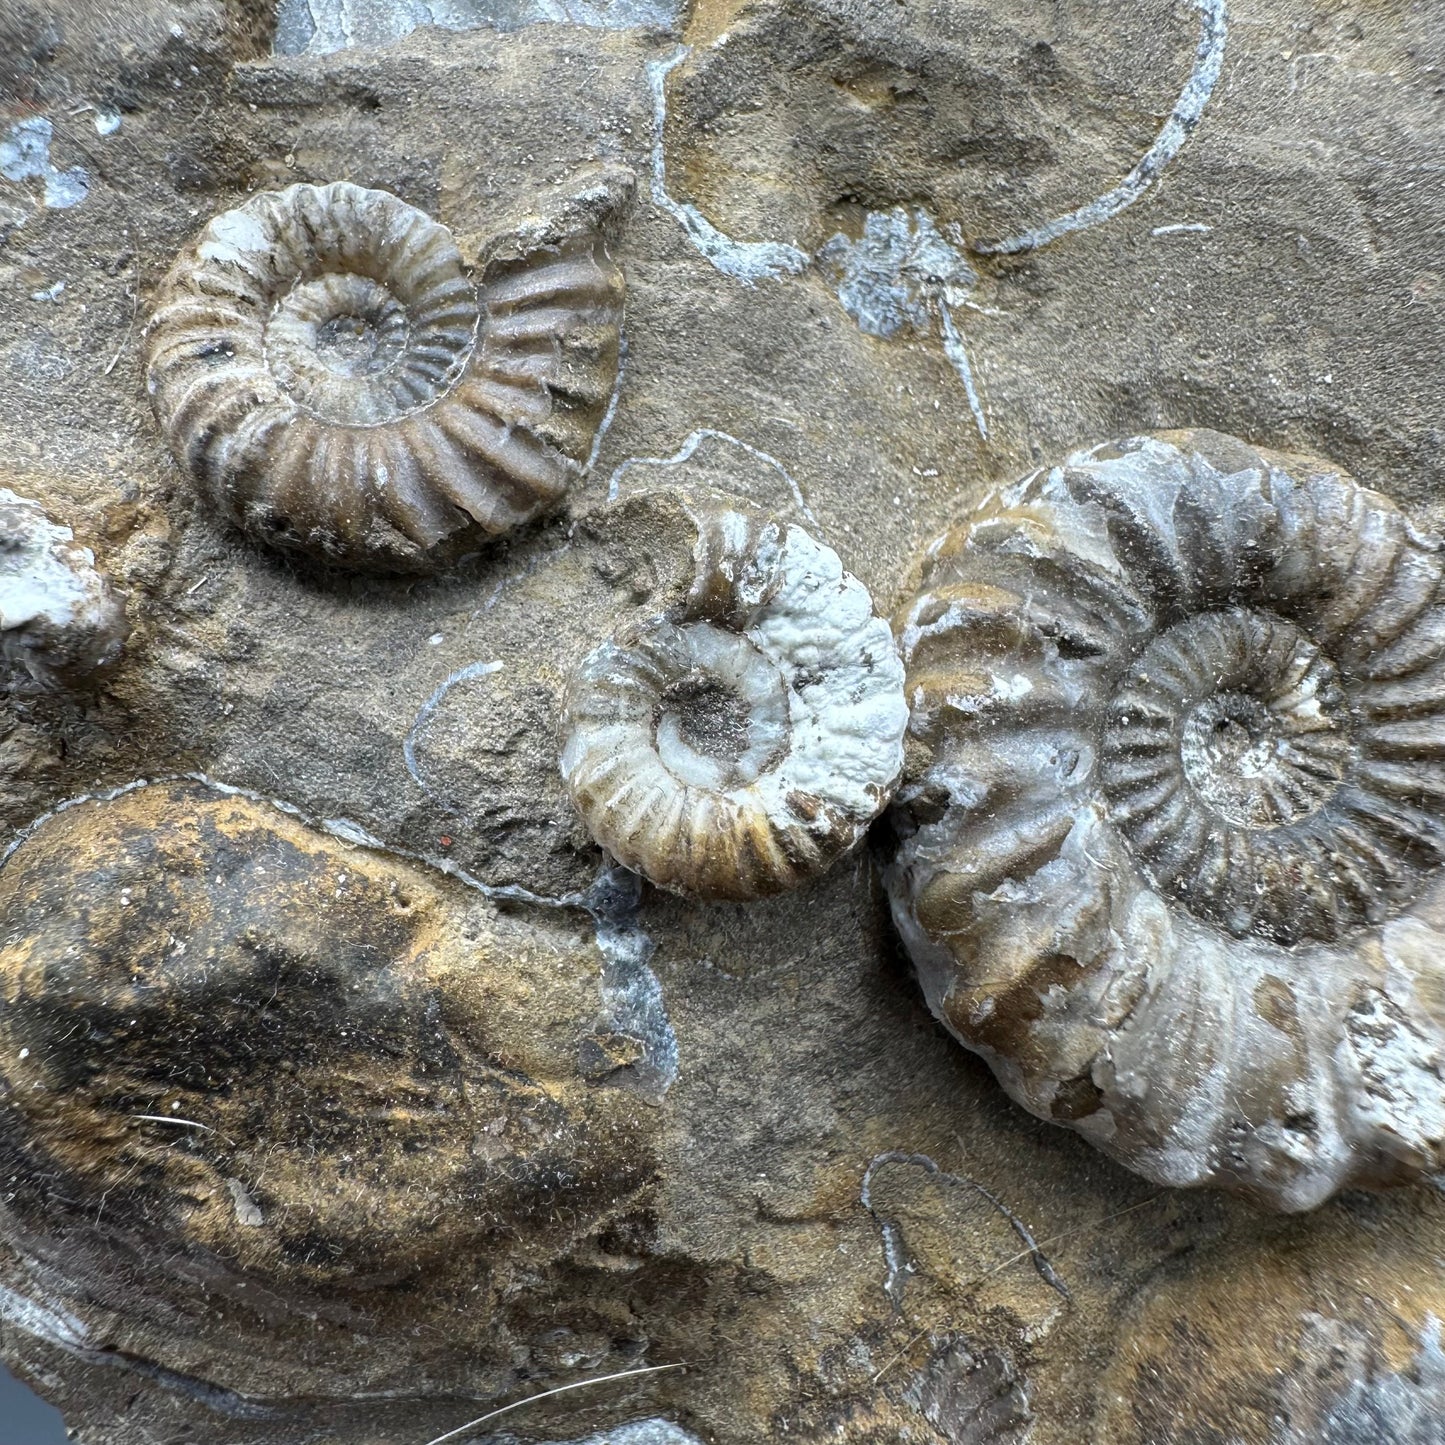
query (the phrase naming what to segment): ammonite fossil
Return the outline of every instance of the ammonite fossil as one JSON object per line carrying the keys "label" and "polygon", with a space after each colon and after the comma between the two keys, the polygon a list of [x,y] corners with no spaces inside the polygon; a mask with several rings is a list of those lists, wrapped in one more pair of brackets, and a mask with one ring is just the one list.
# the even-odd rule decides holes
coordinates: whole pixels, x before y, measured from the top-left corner
{"label": "ammonite fossil", "polygon": [[726,498],[698,496],[682,501],[695,535],[690,585],[677,605],[628,624],[584,659],[570,679],[564,708],[561,772],[592,836],[623,863],[662,887],[699,898],[744,900],[789,890],[822,871],[859,838],[887,801],[900,773],[906,712],[902,669],[888,624],[876,616],[867,589],[844,571],[837,554],[800,529]]}
{"label": "ammonite fossil", "polygon": [[959,1039],[988,1058],[1012,1096],[1041,1117],[1070,1125],[1135,1170],[1167,1185],[1224,1185],[1281,1210],[1308,1209],[1344,1186],[1397,1184],[1445,1168],[1445,629],[1441,551],[1390,502],[1321,462],[1260,451],[1213,432],[1141,437],[1079,453],[991,498],[971,521],[933,546],[918,594],[898,621],[912,707],[910,764],[895,815],[898,843],[889,876],[896,914],[932,1008]]}
{"label": "ammonite fossil", "polygon": [[129,631],[123,606],[89,548],[77,544],[70,528],[54,523],[38,503],[0,487],[0,683],[14,690],[35,691],[84,686],[116,661]]}
{"label": "ammonite fossil", "polygon": [[622,280],[595,237],[576,238],[494,267],[475,286],[447,228],[390,194],[340,182],[261,194],[212,220],[164,281],[148,331],[148,385],[157,416],[179,462],[207,497],[242,527],[269,542],[347,565],[421,571],[449,560],[480,536],[513,528],[558,501],[581,468],[616,378]]}

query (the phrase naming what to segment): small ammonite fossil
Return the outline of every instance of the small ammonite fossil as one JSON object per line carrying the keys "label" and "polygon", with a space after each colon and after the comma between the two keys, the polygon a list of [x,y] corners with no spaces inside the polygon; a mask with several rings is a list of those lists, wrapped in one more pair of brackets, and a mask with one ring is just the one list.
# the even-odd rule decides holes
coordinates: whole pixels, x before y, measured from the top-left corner
{"label": "small ammonite fossil", "polygon": [[1133,1169],[1167,1185],[1224,1185],[1280,1210],[1308,1209],[1344,1186],[1396,1184],[1445,1169],[1445,600],[1439,543],[1418,533],[1394,504],[1319,461],[1260,451],[1214,432],[1141,437],[1084,451],[990,498],[970,522],[933,545],[918,594],[896,624],[909,673],[911,761],[894,815],[898,846],[888,874],[897,918],[934,1011],[955,1035],[989,1060],[1012,1096],[1041,1117],[1070,1125]]}
{"label": "small ammonite fossil", "polygon": [[118,659],[129,630],[124,607],[90,549],[77,544],[70,528],[53,522],[39,504],[0,486],[0,685],[14,691],[45,691],[82,687],[93,682]]}
{"label": "small ammonite fossil", "polygon": [[583,463],[617,376],[622,281],[596,236],[583,235],[491,267],[477,286],[447,228],[387,192],[340,182],[259,194],[211,221],[162,283],[148,331],[148,386],[157,417],[178,460],[208,500],[245,529],[267,541],[343,565],[422,571],[454,559],[467,545],[525,522],[559,500]]}
{"label": "small ammonite fossil", "polygon": [[900,774],[906,716],[902,669],[893,639],[862,584],[844,571],[837,554],[802,530],[728,498],[698,495],[681,499],[694,534],[691,582],[676,605],[628,624],[584,659],[569,679],[562,726],[561,774],[593,837],[622,862],[659,886],[697,898],[746,900],[790,890],[822,871],[857,840],[886,803]]}

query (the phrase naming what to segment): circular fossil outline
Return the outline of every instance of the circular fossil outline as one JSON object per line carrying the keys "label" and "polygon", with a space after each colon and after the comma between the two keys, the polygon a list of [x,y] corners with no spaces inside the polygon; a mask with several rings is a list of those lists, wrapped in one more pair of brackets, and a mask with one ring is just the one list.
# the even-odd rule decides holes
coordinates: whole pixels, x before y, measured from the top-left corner
{"label": "circular fossil outline", "polygon": [[[1402,1184],[1445,1165],[1445,869],[1445,590],[1439,541],[1419,534],[1395,505],[1324,462],[1258,450],[1216,432],[1142,436],[1081,451],[989,498],[972,519],[932,545],[918,593],[896,620],[909,678],[911,763],[893,814],[897,846],[886,873],[896,917],[932,1009],[963,1044],[985,1056],[1010,1094],[1037,1115],[1073,1127],[1115,1158],[1161,1184],[1226,1186],[1272,1209],[1309,1209],[1342,1187]],[[1293,777],[1255,771],[1263,827],[1238,822],[1243,772],[1230,764],[1249,748]],[[1187,755],[1202,742],[1198,710],[1213,707],[1226,735],[1220,758]],[[1317,745],[1306,772],[1292,752],[1300,727]]]}
{"label": "circular fossil outline", "polygon": [[390,193],[341,182],[260,193],[210,221],[160,286],[146,338],[147,386],[158,421],[178,462],[209,501],[245,530],[271,544],[350,567],[423,572],[447,564],[481,536],[508,531],[558,503],[583,467],[617,378],[622,278],[595,234],[582,234],[493,267],[475,285],[448,228]]}
{"label": "circular fossil outline", "polygon": [[886,805],[901,773],[906,719],[902,667],[888,622],[876,615],[867,588],[844,570],[836,553],[803,530],[729,497],[676,493],[695,532],[693,575],[685,597],[667,611],[627,623],[579,663],[567,682],[560,729],[562,778],[592,837],[622,863],[661,887],[698,899],[744,901],[788,891],[822,872],[855,843]]}

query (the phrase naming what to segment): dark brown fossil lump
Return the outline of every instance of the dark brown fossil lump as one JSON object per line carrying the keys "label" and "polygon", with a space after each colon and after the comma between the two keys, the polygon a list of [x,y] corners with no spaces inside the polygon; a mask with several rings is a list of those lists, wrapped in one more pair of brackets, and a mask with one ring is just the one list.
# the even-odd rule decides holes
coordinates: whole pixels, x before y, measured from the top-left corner
{"label": "dark brown fossil lump", "polygon": [[987,1057],[1012,1095],[1040,1116],[1070,1125],[1129,1166],[1164,1184],[1224,1184],[1276,1209],[1308,1209],[1344,1186],[1397,1184],[1441,1171],[1445,1153],[1445,615],[1440,548],[1389,501],[1322,462],[1257,450],[1214,432],[1145,436],[1084,451],[997,494],[931,550],[920,589],[897,623],[908,669],[913,760],[895,812],[900,844],[890,872],[895,909],[933,1009],[961,1040]]}
{"label": "dark brown fossil lump", "polygon": [[581,234],[492,266],[475,285],[447,228],[387,192],[340,182],[261,193],[212,220],[165,278],[148,330],[148,386],[158,420],[180,465],[216,507],[262,540],[348,566],[423,571],[447,562],[485,535],[505,532],[558,502],[582,467],[616,379],[623,280],[595,235]]}
{"label": "dark brown fossil lump", "polygon": [[[91,1300],[116,1349],[251,1400],[313,1393],[320,1363],[341,1399],[364,1389],[408,1390],[419,1352],[446,1376],[446,1339],[414,1327],[447,1300],[487,1320],[481,1355],[469,1344],[471,1385],[506,1390],[547,1331],[593,1332],[610,1277],[598,1236],[646,1202],[657,1111],[581,1077],[577,1056],[597,1024],[599,960],[586,934],[510,921],[445,889],[424,871],[337,841],[264,804],[179,782],[69,807],[34,830],[0,870],[0,1062],[0,1156],[8,1185],[0,1226],[29,1269],[35,1298]],[[540,1327],[527,1292],[591,1267],[602,1279],[570,1319],[566,1302]]]}

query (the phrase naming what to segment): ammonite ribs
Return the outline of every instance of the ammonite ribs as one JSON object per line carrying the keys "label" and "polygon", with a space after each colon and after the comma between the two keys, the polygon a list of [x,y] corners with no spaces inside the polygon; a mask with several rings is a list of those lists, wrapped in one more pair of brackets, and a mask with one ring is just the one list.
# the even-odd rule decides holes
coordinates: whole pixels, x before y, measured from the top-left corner
{"label": "ammonite ribs", "polygon": [[1224,1184],[1275,1208],[1307,1209],[1346,1185],[1389,1185],[1441,1170],[1445,1147],[1445,662],[1440,550],[1389,501],[1321,462],[1263,452],[1213,432],[1138,438],[1082,452],[992,498],[966,526],[935,543],[919,593],[899,619],[918,760],[899,793],[890,889],[931,1006],[962,1041],[987,1056],[1013,1096],[1040,1116],[1070,1125],[1134,1169],[1166,1184]]}
{"label": "ammonite ribs", "polygon": [[560,499],[583,463],[616,377],[622,279],[595,237],[581,237],[498,267],[475,287],[447,228],[386,192],[340,183],[260,194],[212,221],[163,282],[148,331],[148,384],[157,417],[178,461],[214,505],[261,539],[343,565],[423,571],[454,559],[464,546],[527,521]]}
{"label": "ammonite ribs", "polygon": [[696,530],[694,582],[679,608],[626,626],[586,658],[570,680],[563,722],[562,775],[594,838],[626,865],[663,887],[700,898],[742,900],[786,891],[821,872],[858,839],[885,804],[900,773],[906,709],[896,648],[886,623],[875,615],[867,590],[843,570],[837,555],[798,527],[781,523],[729,499],[711,497],[686,502]]}

